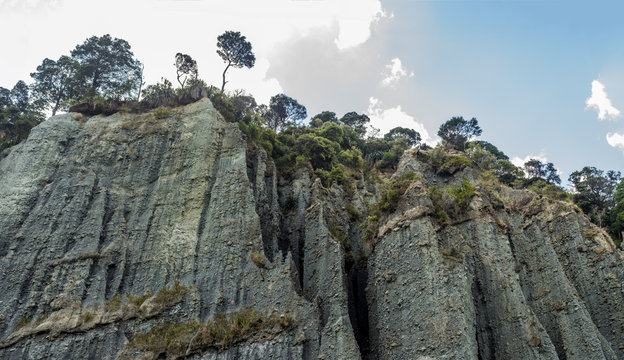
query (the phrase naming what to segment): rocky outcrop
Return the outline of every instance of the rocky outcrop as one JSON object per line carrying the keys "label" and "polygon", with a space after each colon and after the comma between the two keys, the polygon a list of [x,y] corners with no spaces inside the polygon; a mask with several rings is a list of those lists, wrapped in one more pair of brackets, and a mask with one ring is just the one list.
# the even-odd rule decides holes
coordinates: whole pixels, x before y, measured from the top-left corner
{"label": "rocky outcrop", "polygon": [[[132,338],[163,323],[181,324],[196,319],[203,321],[234,310],[250,307],[261,313],[292,317],[295,324],[263,335],[243,337],[227,347],[208,347],[200,352],[162,353],[170,358],[225,359],[624,359],[624,270],[622,253],[572,205],[551,201],[524,190],[514,190],[480,178],[477,169],[455,169],[453,176],[436,172],[407,152],[393,178],[411,170],[415,175],[395,208],[379,217],[374,241],[364,242],[359,226],[384,185],[362,178],[352,179],[354,186],[324,188],[308,169],[300,169],[293,175],[278,174],[275,165],[262,149],[246,142],[237,124],[225,122],[207,98],[157,117],[154,113],[86,117],[76,113],[54,116],[33,129],[30,137],[0,158],[0,359],[60,358],[110,359],[125,358],[154,358],[159,354],[129,345]],[[477,185],[464,210],[443,222],[436,214],[436,201],[429,189],[457,186],[464,178]]]}
{"label": "rocky outcrop", "polygon": [[82,357],[117,358],[133,334],[165,319],[183,321],[192,318],[206,318],[248,305],[264,312],[290,313],[299,326],[272,343],[286,346],[281,350],[254,346],[239,350],[229,350],[231,354],[303,354],[307,343],[317,341],[315,306],[298,294],[293,278],[296,270],[289,256],[277,256],[262,268],[251,262],[250,253],[263,254],[261,220],[257,213],[253,189],[246,172],[246,144],[236,124],[226,123],[206,99],[183,108],[175,109],[166,119],[157,119],[151,114],[134,115],[118,114],[108,117],[85,118],[73,113],[53,117],[34,129],[29,139],[15,148],[0,164],[0,269],[3,280],[0,284],[0,334],[5,340],[20,327],[73,306],[81,312],[102,307],[117,294],[141,295],[149,291],[155,294],[177,281],[194,289],[195,296],[186,296],[183,302],[168,308],[159,317],[146,319],[124,319],[99,326],[85,333],[66,328],[55,333],[34,330],[14,343],[1,345],[0,358],[42,358],[51,353],[58,358]]}
{"label": "rocky outcrop", "polygon": [[477,178],[470,169],[451,179],[440,178],[410,156],[403,158],[403,167],[415,170],[421,176],[407,192],[398,210],[389,215],[385,226],[381,227],[378,242],[368,262],[369,282],[367,295],[371,325],[371,347],[379,359],[411,358],[512,359],[624,359],[624,343],[621,335],[624,331],[624,301],[622,289],[622,253],[574,207],[540,197],[527,191],[515,190],[478,180],[476,192],[464,214],[444,225],[433,216],[434,206],[428,187],[433,186],[454,186],[464,177]]}

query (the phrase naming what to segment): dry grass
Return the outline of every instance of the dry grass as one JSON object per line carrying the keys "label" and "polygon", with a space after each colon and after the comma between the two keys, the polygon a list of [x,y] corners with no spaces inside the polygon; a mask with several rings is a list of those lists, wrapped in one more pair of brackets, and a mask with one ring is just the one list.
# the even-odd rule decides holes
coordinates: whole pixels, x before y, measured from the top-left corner
{"label": "dry grass", "polygon": [[256,266],[260,268],[264,268],[266,267],[265,258],[263,255],[257,252],[251,252],[250,255],[250,257],[252,261]]}
{"label": "dry grass", "polygon": [[205,323],[195,319],[179,323],[163,322],[155,326],[146,333],[136,334],[128,345],[130,349],[145,351],[148,357],[151,353],[152,359],[160,358],[175,359],[185,357],[191,354],[200,353],[210,348],[227,349],[233,345],[260,333],[275,334],[294,327],[294,320],[289,314],[276,315],[276,314],[265,316],[250,308],[244,308],[225,314],[219,314]]}
{"label": "dry grass", "polygon": [[600,232],[599,228],[595,227],[589,227],[584,230],[582,234],[583,238],[587,239],[591,239],[593,238],[600,233]]}

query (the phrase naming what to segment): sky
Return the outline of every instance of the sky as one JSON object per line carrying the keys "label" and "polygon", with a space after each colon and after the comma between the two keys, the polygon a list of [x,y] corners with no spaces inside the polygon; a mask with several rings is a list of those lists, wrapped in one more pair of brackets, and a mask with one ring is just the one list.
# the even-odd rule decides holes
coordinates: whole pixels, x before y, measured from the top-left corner
{"label": "sky", "polygon": [[216,37],[227,30],[240,31],[251,43],[257,60],[253,69],[228,69],[226,90],[245,89],[260,103],[268,103],[271,96],[283,92],[306,106],[310,116],[329,109],[339,116],[351,111],[367,114],[381,134],[396,126],[415,128],[429,145],[438,143],[437,128],[452,116],[476,117],[483,131],[481,138],[494,144],[519,165],[532,158],[555,163],[565,186],[569,173],[587,166],[624,172],[624,65],[624,24],[621,20],[624,4],[617,1],[533,0],[429,0],[115,0],[0,0],[0,38],[4,55],[0,57],[0,87],[11,88],[19,79],[31,83],[30,75],[45,58],[57,59],[91,36],[108,34],[129,41],[136,58],[144,63],[146,84],[152,84],[164,77],[175,83],[174,55],[181,51],[197,60],[200,78],[219,87],[225,65],[216,52]]}

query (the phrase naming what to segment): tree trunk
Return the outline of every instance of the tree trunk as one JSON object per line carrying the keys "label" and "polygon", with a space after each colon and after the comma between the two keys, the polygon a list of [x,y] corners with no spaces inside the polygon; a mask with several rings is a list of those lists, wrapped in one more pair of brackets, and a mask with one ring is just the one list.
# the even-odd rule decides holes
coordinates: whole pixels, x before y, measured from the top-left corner
{"label": "tree trunk", "polygon": [[142,89],[142,85],[144,84],[143,80],[143,76],[144,66],[142,63],[141,69],[139,83],[139,88],[137,97],[137,101],[140,101],[141,93]]}
{"label": "tree trunk", "polygon": [[56,100],[55,106],[53,107],[52,111],[52,115],[53,117],[56,113],[60,105],[60,102],[61,98],[59,95]]}
{"label": "tree trunk", "polygon": [[225,69],[222,76],[223,80],[222,86],[221,89],[222,93],[224,90],[225,84],[227,83],[225,79],[225,76],[227,71],[231,65],[231,62],[228,62],[228,64]]}

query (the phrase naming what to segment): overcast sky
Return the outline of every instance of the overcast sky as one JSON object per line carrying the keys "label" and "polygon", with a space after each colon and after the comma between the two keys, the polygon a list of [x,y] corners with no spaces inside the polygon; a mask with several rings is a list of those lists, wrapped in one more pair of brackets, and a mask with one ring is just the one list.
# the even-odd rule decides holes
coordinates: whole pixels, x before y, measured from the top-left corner
{"label": "overcast sky", "polygon": [[92,35],[108,34],[128,40],[136,57],[145,64],[146,84],[156,83],[162,76],[175,82],[174,55],[178,52],[189,54],[198,62],[200,78],[219,86],[224,64],[216,53],[216,37],[227,30],[241,31],[252,44],[257,59],[254,69],[230,69],[226,90],[244,89],[253,94],[260,103],[267,103],[270,96],[283,92],[307,106],[309,116],[329,109],[340,116],[349,111],[366,112],[382,133],[396,126],[416,128],[428,143],[435,143],[438,126],[453,116],[476,117],[483,130],[483,139],[493,143],[520,164],[531,157],[554,163],[566,184],[569,173],[587,165],[624,171],[624,79],[624,22],[620,21],[624,8],[618,1],[511,1],[297,0],[0,0],[0,32],[3,54],[0,58],[0,86],[10,88],[19,80],[31,81],[29,74],[47,57],[55,60]]}

